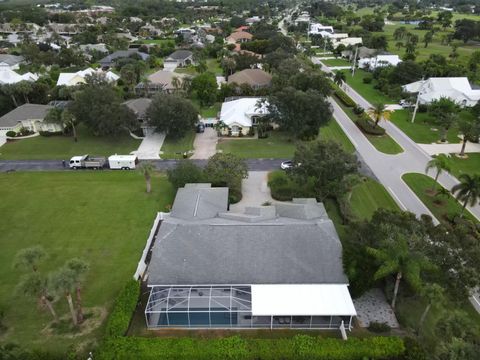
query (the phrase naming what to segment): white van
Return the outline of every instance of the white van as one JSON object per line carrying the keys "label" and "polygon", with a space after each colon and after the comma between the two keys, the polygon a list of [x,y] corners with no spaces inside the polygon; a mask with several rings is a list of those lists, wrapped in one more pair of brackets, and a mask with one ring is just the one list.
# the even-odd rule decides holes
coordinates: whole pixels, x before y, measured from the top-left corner
{"label": "white van", "polygon": [[126,170],[135,169],[138,162],[138,159],[136,155],[120,155],[114,154],[116,155],[113,155],[108,158],[109,168],[112,169],[117,169]]}

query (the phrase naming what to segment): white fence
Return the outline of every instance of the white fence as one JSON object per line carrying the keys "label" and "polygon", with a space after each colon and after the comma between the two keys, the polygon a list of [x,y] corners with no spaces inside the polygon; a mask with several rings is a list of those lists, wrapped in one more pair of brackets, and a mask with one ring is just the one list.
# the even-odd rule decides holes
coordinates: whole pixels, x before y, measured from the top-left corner
{"label": "white fence", "polygon": [[138,280],[143,277],[145,271],[147,266],[146,261],[147,256],[152,243],[154,239],[159,222],[163,220],[164,216],[164,212],[158,212],[148,238],[140,260],[137,266],[136,272],[135,272],[134,276],[134,280]]}

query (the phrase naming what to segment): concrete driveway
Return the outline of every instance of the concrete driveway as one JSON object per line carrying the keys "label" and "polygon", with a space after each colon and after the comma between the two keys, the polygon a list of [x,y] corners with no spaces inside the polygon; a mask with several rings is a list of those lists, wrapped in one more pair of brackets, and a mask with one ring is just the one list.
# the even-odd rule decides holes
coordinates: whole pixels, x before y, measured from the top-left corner
{"label": "concrete driveway", "polygon": [[203,133],[197,133],[194,142],[194,153],[191,157],[191,159],[207,159],[216,154],[216,147],[218,140],[217,132],[211,127],[207,127]]}
{"label": "concrete driveway", "polygon": [[160,150],[166,137],[164,133],[153,133],[145,136],[137,150],[131,152],[131,154],[137,155],[138,159],[143,160],[153,160],[160,159]]}
{"label": "concrete driveway", "polygon": [[248,178],[242,181],[242,200],[236,204],[230,206],[230,210],[236,212],[243,212],[246,207],[251,206],[259,206],[266,202],[274,203],[274,201],[271,196],[270,189],[268,186],[268,171],[249,171],[249,175]]}

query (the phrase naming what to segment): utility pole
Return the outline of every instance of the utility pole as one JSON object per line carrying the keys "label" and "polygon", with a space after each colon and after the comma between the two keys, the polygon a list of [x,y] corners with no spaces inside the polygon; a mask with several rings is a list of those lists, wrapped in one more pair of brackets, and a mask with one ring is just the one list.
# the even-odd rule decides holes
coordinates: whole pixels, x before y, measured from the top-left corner
{"label": "utility pole", "polygon": [[355,73],[356,63],[358,52],[358,44],[355,49],[354,59],[353,60],[352,73],[352,77],[353,77]]}
{"label": "utility pole", "polygon": [[424,75],[421,80],[421,84],[419,88],[419,90],[417,96],[416,103],[415,105],[413,114],[411,122],[414,123],[415,119],[419,104],[421,90],[422,92],[425,79],[424,81]]}

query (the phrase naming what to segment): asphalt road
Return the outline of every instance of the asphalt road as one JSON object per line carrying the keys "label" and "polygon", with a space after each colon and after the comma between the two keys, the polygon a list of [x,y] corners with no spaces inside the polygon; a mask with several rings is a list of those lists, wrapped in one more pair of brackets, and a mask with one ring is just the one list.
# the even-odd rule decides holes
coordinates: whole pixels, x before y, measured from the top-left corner
{"label": "asphalt road", "polygon": [[[0,172],[23,171],[73,171],[68,168],[64,168],[61,160],[4,160],[0,162]],[[288,159],[246,159],[249,171],[269,171],[279,169],[281,162]],[[151,160],[158,170],[166,170],[175,167],[180,160]],[[201,167],[205,166],[207,160],[190,160]]]}

